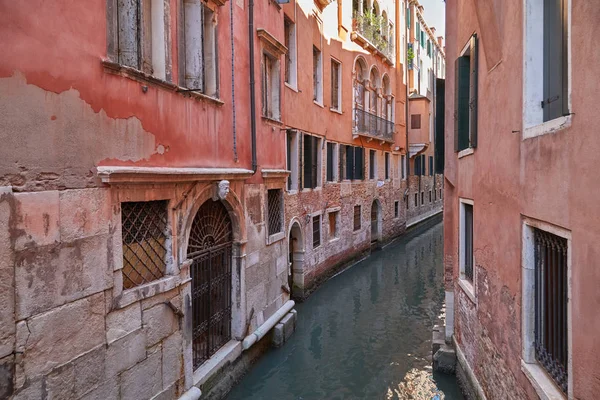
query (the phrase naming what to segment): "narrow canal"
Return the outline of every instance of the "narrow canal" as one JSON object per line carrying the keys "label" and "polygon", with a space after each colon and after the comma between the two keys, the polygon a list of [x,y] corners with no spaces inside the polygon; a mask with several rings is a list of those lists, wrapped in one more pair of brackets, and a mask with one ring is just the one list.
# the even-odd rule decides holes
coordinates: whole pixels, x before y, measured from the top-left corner
{"label": "narrow canal", "polygon": [[433,374],[430,365],[431,333],[433,325],[443,323],[444,308],[442,223],[430,228],[408,235],[331,279],[309,297],[307,301],[296,306],[298,313],[297,330],[282,348],[269,350],[231,392],[227,399],[288,399],[292,400],[337,399],[462,399],[454,378],[441,374]]}

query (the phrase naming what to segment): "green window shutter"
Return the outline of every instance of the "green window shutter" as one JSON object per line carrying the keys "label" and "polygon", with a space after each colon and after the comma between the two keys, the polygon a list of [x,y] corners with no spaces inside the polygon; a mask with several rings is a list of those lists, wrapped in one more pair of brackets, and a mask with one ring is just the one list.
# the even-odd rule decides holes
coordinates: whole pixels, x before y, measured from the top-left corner
{"label": "green window shutter", "polygon": [[454,97],[454,113],[453,117],[454,121],[454,151],[457,152],[459,151],[459,111],[458,113],[459,107],[459,90],[458,92],[459,84],[459,72],[460,70],[459,65],[460,61],[460,57],[455,60],[455,73],[454,92],[455,96]]}
{"label": "green window shutter", "polygon": [[333,182],[334,172],[334,163],[333,165],[334,157],[334,144],[332,143],[327,143],[327,172],[326,170],[327,177],[327,181],[331,182],[332,180]]}
{"label": "green window shutter", "polygon": [[457,92],[458,96],[457,107],[457,114],[458,152],[469,147],[469,121],[470,79],[470,58],[463,56],[458,59],[457,69],[458,73]]}
{"label": "green window shutter", "polygon": [[355,179],[354,174],[354,148],[351,146],[346,146],[346,179],[350,180]]}
{"label": "green window shutter", "polygon": [[360,180],[364,179],[364,157],[363,148],[361,147],[355,147],[355,161],[354,159],[355,165],[355,179],[360,179]]}
{"label": "green window shutter", "polygon": [[421,167],[422,175],[426,175],[426,157],[427,156],[423,155],[421,157]]}
{"label": "green window shutter", "polygon": [[407,27],[410,28],[411,28],[411,16],[410,9],[407,9],[406,12]]}
{"label": "green window shutter", "polygon": [[476,33],[471,37],[470,44],[470,86],[469,93],[470,101],[469,105],[470,109],[470,118],[469,141],[470,147],[475,148],[477,147],[477,129],[478,121],[477,117],[478,111],[477,103],[478,97],[478,39]]}
{"label": "green window shutter", "polygon": [[543,113],[543,120],[548,121],[559,117],[568,114],[567,93],[567,68],[566,64],[567,54],[566,40],[567,36],[566,0],[549,0],[544,2],[543,23],[543,97],[542,101]]}
{"label": "green window shutter", "polygon": [[313,161],[312,159],[313,153],[312,149],[313,145],[313,137],[308,135],[304,135],[304,188],[313,188],[312,176],[313,178],[312,167]]}

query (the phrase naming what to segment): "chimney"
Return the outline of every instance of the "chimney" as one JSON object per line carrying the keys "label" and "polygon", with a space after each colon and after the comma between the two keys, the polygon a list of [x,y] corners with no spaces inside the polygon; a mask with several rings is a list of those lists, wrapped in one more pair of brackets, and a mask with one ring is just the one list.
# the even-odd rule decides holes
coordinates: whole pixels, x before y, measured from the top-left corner
{"label": "chimney", "polygon": [[443,36],[438,36],[437,39],[439,46],[443,48],[444,47],[443,44]]}

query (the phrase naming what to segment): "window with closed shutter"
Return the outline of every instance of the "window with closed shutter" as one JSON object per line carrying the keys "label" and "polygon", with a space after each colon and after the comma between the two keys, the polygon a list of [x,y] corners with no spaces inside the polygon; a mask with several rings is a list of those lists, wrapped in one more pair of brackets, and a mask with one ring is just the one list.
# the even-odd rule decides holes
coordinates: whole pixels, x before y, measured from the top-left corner
{"label": "window with closed shutter", "polygon": [[469,44],[464,52],[455,62],[455,109],[454,113],[455,133],[455,151],[460,151],[469,148],[475,148],[477,145],[477,93],[478,77],[477,36],[473,35],[470,40]]}
{"label": "window with closed shutter", "polygon": [[335,177],[334,170],[335,166],[334,164],[335,158],[334,160],[335,150],[335,144],[328,141],[327,146],[327,163],[326,172],[327,182],[331,182],[335,181]]}
{"label": "window with closed shutter", "polygon": [[568,98],[567,34],[568,27],[567,10],[567,0],[544,0],[543,15],[543,97],[542,103],[543,113],[543,122],[548,121],[569,114],[567,96]]}
{"label": "window with closed shutter", "polygon": [[369,153],[369,179],[375,179],[375,160],[376,154],[375,150],[370,150]]}
{"label": "window with closed shutter", "polygon": [[385,180],[390,179],[390,155],[389,153],[385,153]]}
{"label": "window with closed shutter", "polygon": [[340,110],[340,70],[341,66],[340,63],[334,60],[331,60],[331,108],[336,110]]}
{"label": "window with closed shutter", "polygon": [[411,129],[420,129],[421,127],[421,115],[419,114],[412,114],[411,117]]}

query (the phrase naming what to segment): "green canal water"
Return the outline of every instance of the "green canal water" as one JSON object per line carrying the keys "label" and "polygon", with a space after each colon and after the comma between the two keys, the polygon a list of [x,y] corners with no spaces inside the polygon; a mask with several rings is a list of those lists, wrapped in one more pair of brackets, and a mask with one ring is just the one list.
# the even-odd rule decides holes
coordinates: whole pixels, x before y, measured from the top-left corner
{"label": "green canal water", "polygon": [[298,312],[297,329],[288,342],[280,349],[270,349],[232,390],[227,398],[231,400],[252,399],[302,400],[329,399],[462,399],[454,377],[432,373],[430,358],[432,326],[443,323],[444,313],[442,223],[432,227],[407,235],[329,280],[303,303],[296,306]]}

